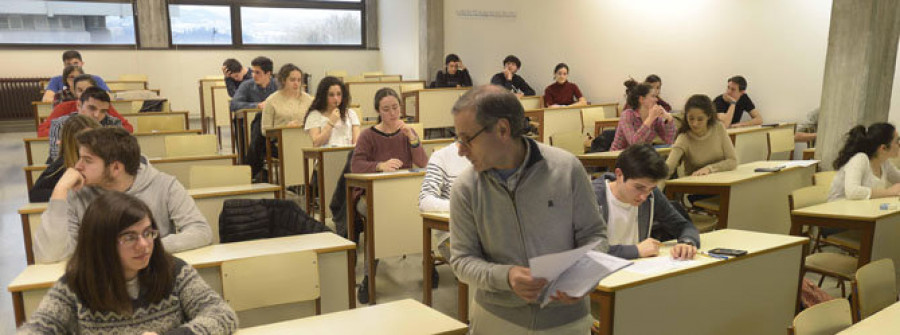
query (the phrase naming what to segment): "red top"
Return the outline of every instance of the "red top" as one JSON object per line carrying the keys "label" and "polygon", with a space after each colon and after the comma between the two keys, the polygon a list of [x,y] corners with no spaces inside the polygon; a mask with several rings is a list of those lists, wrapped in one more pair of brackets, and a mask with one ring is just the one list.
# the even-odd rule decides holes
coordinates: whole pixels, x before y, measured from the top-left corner
{"label": "red top", "polygon": [[[62,116],[77,112],[77,100],[60,103],[54,107],[52,112],[48,118],[38,126],[37,133],[38,137],[48,137],[50,131],[51,121]],[[122,121],[122,127],[126,129],[128,132],[133,133],[133,126],[123,117],[118,113],[111,104],[107,115],[118,118]]]}
{"label": "red top", "polygon": [[578,101],[583,95],[577,85],[576,85],[568,81],[560,85],[557,81],[546,87],[543,98],[545,108],[555,104],[558,105],[570,105]]}

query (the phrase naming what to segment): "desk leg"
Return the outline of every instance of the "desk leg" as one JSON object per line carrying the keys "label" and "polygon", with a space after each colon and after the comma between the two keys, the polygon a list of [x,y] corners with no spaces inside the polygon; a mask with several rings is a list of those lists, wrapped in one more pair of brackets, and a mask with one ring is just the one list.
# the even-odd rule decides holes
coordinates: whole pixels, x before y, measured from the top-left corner
{"label": "desk leg", "polygon": [[[305,198],[306,206],[306,212],[311,215],[313,209],[312,204],[312,199],[310,195],[311,184],[309,174],[305,173],[303,177],[304,183],[304,187],[306,194]],[[303,171],[309,171],[309,158],[304,152],[303,157]],[[320,219],[324,224],[324,216]]]}
{"label": "desk leg", "polygon": [[723,229],[727,229],[728,225],[728,217],[730,198],[730,187],[727,191],[719,193],[720,197],[717,228],[719,230]]}
{"label": "desk leg", "polygon": [[17,328],[24,323],[26,318],[25,313],[24,303],[23,292],[12,292],[12,298],[13,306],[15,317],[15,323]]}
{"label": "desk leg", "polygon": [[860,249],[858,257],[858,264],[857,268],[861,267],[869,263],[871,260],[873,249],[874,238],[875,230],[875,225],[869,224],[871,225],[864,225],[861,232]]}
{"label": "desk leg", "polygon": [[[321,222],[324,223],[326,222],[326,209],[328,205],[325,198],[324,154],[319,153],[318,159],[315,164],[315,168],[317,172],[317,179],[318,183],[317,192],[319,200],[320,218]],[[306,198],[311,198],[308,194]],[[310,171],[305,169],[304,171]]]}
{"label": "desk leg", "polygon": [[26,254],[26,260],[28,265],[31,265],[35,263],[32,242],[32,233],[30,229],[30,222],[28,214],[21,214],[22,229],[24,241],[24,245]]}
{"label": "desk leg", "polygon": [[374,199],[371,180],[369,181],[366,193],[367,205],[367,209],[368,215],[365,221],[366,249],[366,261],[368,262],[369,274],[368,287],[369,285],[369,303],[373,305],[376,304],[375,290],[376,272],[375,254],[374,213]]}
{"label": "desk leg", "polygon": [[614,306],[615,294],[613,293],[593,291],[590,296],[592,305],[597,304],[600,310],[599,313],[599,335],[611,335],[613,332],[613,326]]}
{"label": "desk leg", "polygon": [[348,255],[347,259],[348,271],[348,290],[349,304],[348,302],[349,309],[355,309],[356,305],[356,295],[355,288],[356,284],[355,280],[356,276],[355,272],[355,268],[357,260],[357,256],[355,248],[347,251]]}
{"label": "desk leg", "polygon": [[422,264],[423,270],[423,303],[427,306],[432,306],[432,277],[434,269],[433,268],[434,261],[431,252],[431,229],[428,222],[428,219],[423,219],[423,260]]}
{"label": "desk leg", "polygon": [[457,319],[462,322],[467,324],[469,323],[468,316],[468,289],[468,285],[458,280],[458,315]]}

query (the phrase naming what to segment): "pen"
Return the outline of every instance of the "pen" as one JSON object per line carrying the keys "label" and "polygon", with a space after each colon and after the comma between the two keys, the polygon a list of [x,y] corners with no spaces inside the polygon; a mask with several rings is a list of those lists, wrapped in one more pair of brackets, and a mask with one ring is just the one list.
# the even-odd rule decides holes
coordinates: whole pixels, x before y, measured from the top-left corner
{"label": "pen", "polygon": [[709,257],[710,257],[723,260],[727,260],[730,258],[724,255],[712,254],[705,251],[700,251],[700,253]]}

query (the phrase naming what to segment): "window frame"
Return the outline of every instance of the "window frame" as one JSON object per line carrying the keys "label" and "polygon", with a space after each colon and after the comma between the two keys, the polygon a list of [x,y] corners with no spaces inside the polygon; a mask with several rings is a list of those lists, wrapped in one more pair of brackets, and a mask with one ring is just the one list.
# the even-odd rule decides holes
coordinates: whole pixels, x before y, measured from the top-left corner
{"label": "window frame", "polygon": [[83,50],[87,49],[114,50],[134,50],[139,49],[141,44],[140,35],[140,29],[139,18],[137,12],[137,7],[136,0],[47,0],[49,1],[72,2],[107,3],[130,4],[132,9],[132,15],[134,23],[134,35],[135,40],[133,44],[88,44],[66,43],[39,44],[25,43],[6,43],[0,42],[0,50],[9,49],[57,49],[64,48],[75,49],[75,48]]}
{"label": "window frame", "polygon": [[[365,0],[357,2],[347,2],[307,0],[167,0],[165,6],[169,39],[169,49],[202,50],[229,50],[233,49],[250,50],[273,49],[311,50],[367,50],[367,19],[367,10]],[[360,27],[361,39],[360,44],[346,45],[318,44],[244,44],[241,16],[241,7],[276,8],[312,9],[358,10],[360,14]],[[169,5],[196,5],[219,6],[230,6],[231,14],[231,27],[232,43],[227,45],[213,44],[174,44],[169,13]]]}

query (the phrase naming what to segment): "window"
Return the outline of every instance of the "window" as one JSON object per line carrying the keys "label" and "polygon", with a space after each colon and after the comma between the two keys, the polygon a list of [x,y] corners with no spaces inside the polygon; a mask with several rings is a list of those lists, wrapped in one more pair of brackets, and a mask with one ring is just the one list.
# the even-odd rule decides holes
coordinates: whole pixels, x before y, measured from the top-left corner
{"label": "window", "polygon": [[171,30],[172,45],[230,45],[232,40],[230,6],[169,5],[169,11]]}
{"label": "window", "polygon": [[241,7],[242,40],[244,44],[289,45],[362,45],[361,12],[353,10],[308,9],[292,8],[273,8]]}
{"label": "window", "polygon": [[2,0],[0,4],[0,24],[0,36],[0,44],[69,45],[135,45],[136,39],[133,6],[129,0],[119,3],[109,2],[21,0]]}

